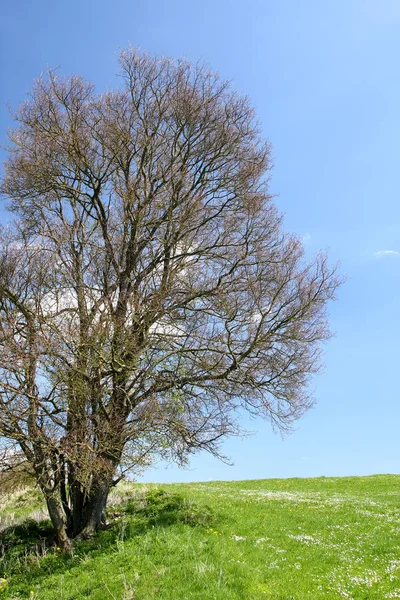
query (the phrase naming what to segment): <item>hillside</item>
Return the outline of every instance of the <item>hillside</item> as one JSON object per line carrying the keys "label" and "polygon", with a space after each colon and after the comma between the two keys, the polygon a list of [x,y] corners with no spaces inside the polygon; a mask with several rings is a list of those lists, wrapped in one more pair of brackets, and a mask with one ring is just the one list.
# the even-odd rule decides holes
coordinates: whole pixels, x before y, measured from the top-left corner
{"label": "hillside", "polygon": [[27,489],[0,496],[0,578],[1,599],[76,600],[84,598],[130,600],[211,600],[268,599],[272,600],[335,599],[379,599],[400,598],[400,475],[380,475],[368,477],[303,479],[200,483],[156,486],[147,486],[123,483],[112,494],[109,511],[110,527],[94,540],[77,544],[72,555],[63,556],[54,544],[40,495],[35,489]]}

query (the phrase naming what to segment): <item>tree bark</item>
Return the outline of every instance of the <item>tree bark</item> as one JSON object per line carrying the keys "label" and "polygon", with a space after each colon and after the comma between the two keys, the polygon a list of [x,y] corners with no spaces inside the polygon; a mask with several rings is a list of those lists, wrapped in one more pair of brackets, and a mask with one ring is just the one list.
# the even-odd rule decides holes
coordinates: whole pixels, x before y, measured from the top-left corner
{"label": "tree bark", "polygon": [[84,509],[83,520],[84,526],[78,536],[80,538],[84,539],[90,537],[100,529],[105,524],[105,512],[110,486],[105,483],[103,483],[96,486],[86,504]]}
{"label": "tree bark", "polygon": [[66,550],[70,550],[73,540],[86,539],[92,536],[104,525],[106,520],[105,513],[110,487],[110,485],[103,481],[96,484],[91,490],[90,495],[83,500],[83,495],[82,491],[78,504],[71,509],[69,520],[67,517],[61,500],[56,490],[42,490],[44,494],[46,503],[51,521],[55,530],[58,544],[61,549]]}
{"label": "tree bark", "polygon": [[66,551],[71,548],[71,540],[68,534],[64,510],[61,502],[54,491],[50,492],[51,493],[44,491],[45,498],[50,518],[56,532],[57,540],[59,546],[62,550]]}

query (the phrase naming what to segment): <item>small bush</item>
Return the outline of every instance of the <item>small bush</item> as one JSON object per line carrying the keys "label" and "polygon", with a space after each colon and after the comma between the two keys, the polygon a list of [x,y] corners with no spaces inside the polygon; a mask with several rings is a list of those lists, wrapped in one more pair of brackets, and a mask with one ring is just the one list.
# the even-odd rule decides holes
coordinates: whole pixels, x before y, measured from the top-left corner
{"label": "small bush", "polygon": [[131,499],[128,503],[125,509],[126,514],[136,515],[145,518],[149,524],[156,525],[168,525],[176,523],[185,523],[192,526],[207,526],[213,521],[214,517],[213,513],[210,507],[197,505],[196,503],[187,500],[184,496],[175,493],[171,494],[161,489],[150,490],[144,497]]}

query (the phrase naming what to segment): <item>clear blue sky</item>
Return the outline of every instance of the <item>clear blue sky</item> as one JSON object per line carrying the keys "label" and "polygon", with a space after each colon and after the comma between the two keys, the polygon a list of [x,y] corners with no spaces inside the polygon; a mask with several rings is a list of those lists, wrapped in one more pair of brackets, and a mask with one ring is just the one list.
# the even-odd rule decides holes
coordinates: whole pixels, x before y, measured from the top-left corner
{"label": "clear blue sky", "polygon": [[399,200],[400,118],[400,2],[396,0],[306,0],[155,0],[148,2],[133,0],[69,0],[68,4],[46,0],[3,1],[0,6],[0,139],[4,144],[6,127],[12,123],[6,105],[17,106],[24,98],[33,81],[47,66],[59,67],[64,74],[77,73],[93,81],[100,90],[117,85],[117,52],[130,44],[161,55],[184,56],[191,60],[202,59],[252,99],[266,136],[273,144],[275,165],[271,186],[281,210],[286,213],[286,228],[304,237],[309,253],[329,247],[332,262],[339,260],[348,279],[331,311],[331,325],[337,336],[326,346],[326,369],[315,381],[316,406],[299,422],[295,432],[283,440],[267,424],[255,420],[247,425],[258,433],[243,440],[229,440],[223,448],[235,463],[231,468],[204,454],[194,458],[189,471],[160,467],[147,473],[143,480],[166,481],[387,473],[400,471],[399,399],[400,299],[400,204]]}

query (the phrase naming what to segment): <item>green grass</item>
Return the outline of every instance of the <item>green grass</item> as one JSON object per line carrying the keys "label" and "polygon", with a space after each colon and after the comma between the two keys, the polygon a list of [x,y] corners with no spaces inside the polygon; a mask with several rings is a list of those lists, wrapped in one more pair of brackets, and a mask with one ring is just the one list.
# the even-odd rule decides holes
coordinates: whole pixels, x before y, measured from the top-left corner
{"label": "green grass", "polygon": [[[0,599],[76,600],[81,599],[167,600],[256,599],[285,600],[352,599],[356,600],[400,598],[400,475],[383,475],[367,477],[302,479],[204,483],[154,486],[143,486],[124,483],[113,492],[109,511],[112,527],[102,532],[93,540],[77,544],[71,555],[61,555],[53,543],[48,522],[36,522],[41,510],[39,497],[33,489],[0,498],[0,540],[0,576],[8,580],[0,594]],[[31,513],[34,519],[23,522]]]}

